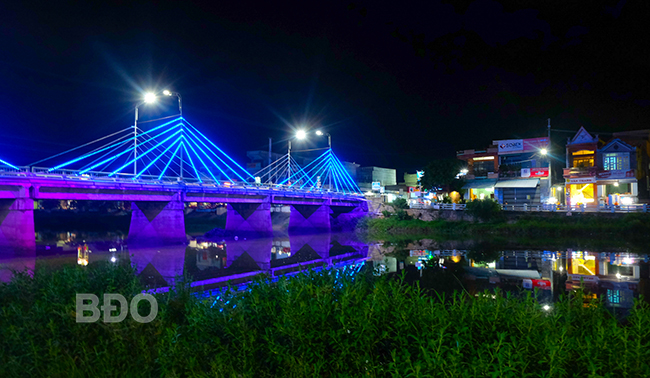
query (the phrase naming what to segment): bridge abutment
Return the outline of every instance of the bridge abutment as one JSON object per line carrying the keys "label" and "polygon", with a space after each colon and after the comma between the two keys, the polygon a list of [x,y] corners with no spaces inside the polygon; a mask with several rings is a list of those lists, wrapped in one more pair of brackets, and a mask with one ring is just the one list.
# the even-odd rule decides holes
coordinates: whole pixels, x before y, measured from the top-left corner
{"label": "bridge abutment", "polygon": [[0,199],[0,247],[18,249],[28,249],[35,248],[34,208],[34,201],[29,198],[14,198],[12,199]]}
{"label": "bridge abutment", "polygon": [[226,226],[226,230],[234,236],[243,237],[271,237],[273,232],[271,219],[270,202],[265,202],[261,203],[227,203]]}
{"label": "bridge abutment", "polygon": [[184,204],[177,196],[171,201],[134,201],[131,206],[132,212],[128,239],[130,243],[150,243],[155,242],[168,244],[173,243],[182,243],[187,240],[185,232],[184,211]]}
{"label": "bridge abutment", "polygon": [[330,214],[331,210],[329,205],[324,204],[322,205],[290,205],[291,211],[289,222],[289,232],[294,234],[330,232]]}

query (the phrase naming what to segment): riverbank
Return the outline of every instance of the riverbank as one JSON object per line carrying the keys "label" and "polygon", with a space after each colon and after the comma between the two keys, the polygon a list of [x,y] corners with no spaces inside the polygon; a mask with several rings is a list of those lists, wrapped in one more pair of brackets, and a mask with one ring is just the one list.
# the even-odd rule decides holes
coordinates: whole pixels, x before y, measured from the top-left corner
{"label": "riverbank", "polygon": [[400,219],[396,217],[380,218],[367,218],[358,224],[358,231],[370,240],[383,240],[404,237],[415,239],[428,238],[434,236],[442,236],[458,238],[469,237],[499,236],[504,237],[557,237],[568,238],[577,237],[597,239],[626,238],[630,240],[645,239],[650,235],[650,214],[624,214],[614,217],[597,214],[575,214],[571,217],[558,213],[545,213],[544,217],[538,217],[534,215],[518,215],[516,219],[508,220],[499,217],[494,221],[480,223],[467,220],[450,220],[440,219],[428,221],[417,219]]}
{"label": "riverbank", "polygon": [[[0,376],[234,376],[243,377],[288,376],[468,376],[648,376],[650,349],[646,345],[650,330],[650,308],[641,301],[624,322],[616,321],[599,303],[583,306],[585,299],[579,296],[556,303],[550,311],[531,297],[516,298],[488,295],[472,297],[456,293],[456,300],[441,300],[434,294],[398,279],[374,276],[371,270],[353,271],[324,270],[300,275],[272,284],[259,280],[243,292],[229,292],[218,298],[198,299],[182,288],[167,294],[156,294],[159,309],[157,317],[148,324],[137,323],[129,317],[117,323],[75,323],[75,293],[92,293],[101,298],[104,293],[121,293],[129,300],[143,289],[128,263],[120,265],[92,264],[87,267],[69,267],[52,272],[38,271],[34,277],[19,275],[8,284],[0,285],[0,349]],[[424,276],[437,271],[426,268]],[[149,310],[140,308],[143,316]]]}

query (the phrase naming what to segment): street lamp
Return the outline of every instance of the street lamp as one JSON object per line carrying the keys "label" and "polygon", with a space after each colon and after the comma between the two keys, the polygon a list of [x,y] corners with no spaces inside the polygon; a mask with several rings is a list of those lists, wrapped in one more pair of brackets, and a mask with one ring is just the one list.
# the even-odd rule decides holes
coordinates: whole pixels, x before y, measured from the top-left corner
{"label": "street lamp", "polygon": [[[331,152],[331,144],[332,146],[331,139],[331,134],[327,133],[322,132],[324,131],[318,130],[316,131],[316,135],[321,136],[322,136],[326,135],[328,138],[328,146]],[[332,173],[331,171],[328,177],[328,183],[329,189],[331,192],[332,188]]]}
{"label": "street lamp", "polygon": [[[291,139],[289,139],[288,142],[288,177],[287,181],[290,186],[291,166]],[[307,136],[307,132],[303,129],[299,129],[301,130],[296,131],[295,138],[299,140],[304,140]]]}
{"label": "street lamp", "polygon": [[[146,104],[150,104],[156,102],[158,95],[152,92],[146,92],[142,102],[135,106],[135,111],[134,134],[134,176],[137,175],[137,126],[139,115],[139,106]],[[166,96],[178,96],[179,108],[180,115],[182,118],[182,102],[180,94],[167,90],[165,90],[161,93]],[[183,176],[183,161],[182,156],[183,152],[181,149],[181,179]],[[184,127],[181,121],[181,129]]]}

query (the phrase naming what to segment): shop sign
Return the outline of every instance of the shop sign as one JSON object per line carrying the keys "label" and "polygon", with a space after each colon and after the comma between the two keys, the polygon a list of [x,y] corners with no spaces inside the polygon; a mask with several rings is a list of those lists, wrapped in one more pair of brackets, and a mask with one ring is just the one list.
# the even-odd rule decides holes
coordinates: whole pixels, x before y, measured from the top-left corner
{"label": "shop sign", "polygon": [[531,176],[531,169],[529,168],[522,168],[521,171],[521,177],[523,178],[527,178]]}
{"label": "shop sign", "polygon": [[600,179],[618,179],[631,178],[635,178],[635,171],[633,170],[619,170],[617,171],[610,171],[598,172],[597,174],[597,178]]}
{"label": "shop sign", "polygon": [[518,139],[514,140],[506,140],[498,141],[498,152],[501,153],[506,152],[523,151],[523,139]]}
{"label": "shop sign", "polygon": [[381,182],[372,182],[372,190],[375,191],[380,191],[381,186]]}
{"label": "shop sign", "polygon": [[551,282],[549,280],[533,279],[525,279],[521,282],[523,283],[523,288],[528,289],[539,288],[545,290],[550,290],[551,286]]}
{"label": "shop sign", "polygon": [[567,179],[567,184],[584,184],[595,183],[596,181],[596,177],[584,177],[580,178],[571,178]]}
{"label": "shop sign", "polygon": [[549,169],[547,168],[533,168],[531,169],[530,170],[530,177],[548,177],[549,175]]}
{"label": "shop sign", "polygon": [[593,276],[576,274],[569,274],[567,279],[574,281],[580,281],[581,279],[586,283],[597,283],[599,282],[599,278],[597,276]]}

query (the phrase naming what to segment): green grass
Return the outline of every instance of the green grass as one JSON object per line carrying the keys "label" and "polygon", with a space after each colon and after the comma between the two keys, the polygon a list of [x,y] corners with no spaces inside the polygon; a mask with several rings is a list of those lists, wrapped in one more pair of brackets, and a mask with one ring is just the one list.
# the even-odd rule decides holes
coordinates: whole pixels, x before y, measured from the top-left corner
{"label": "green grass", "polygon": [[220,301],[196,299],[185,289],[157,296],[160,308],[158,317],[149,324],[134,323],[129,316],[123,323],[75,324],[75,292],[88,292],[100,295],[106,292],[122,292],[128,299],[142,289],[130,266],[99,265],[85,267],[69,267],[53,272],[38,269],[34,277],[19,274],[11,283],[0,285],[0,376],[100,377],[104,376],[297,377],[315,376],[386,377],[564,377],[594,376],[637,377],[650,375],[650,308],[643,302],[638,303],[624,323],[617,321],[597,302],[585,307],[580,296],[558,302],[550,313],[543,311],[533,297],[485,296],[473,297],[460,293],[442,298],[429,289],[439,285],[435,269],[426,271],[421,282],[426,288],[397,279],[373,276],[371,272],[337,276],[333,270],[303,274],[271,284],[260,280],[250,286],[250,291],[225,293]]}
{"label": "green grass", "polygon": [[571,217],[559,214],[549,214],[544,217],[539,217],[528,215],[509,222],[499,221],[480,223],[465,221],[452,221],[444,220],[424,221],[416,219],[406,220],[400,220],[393,217],[389,218],[367,218],[359,224],[359,228],[367,234],[367,238],[377,240],[385,240],[396,236],[407,235],[413,238],[425,238],[437,235],[451,237],[504,236],[513,237],[586,237],[599,238],[624,237],[629,240],[642,238],[650,232],[650,214],[628,214],[614,218],[606,216],[601,217],[590,214],[585,217],[581,214]]}

